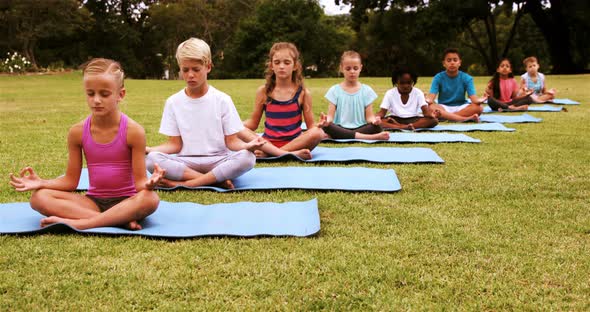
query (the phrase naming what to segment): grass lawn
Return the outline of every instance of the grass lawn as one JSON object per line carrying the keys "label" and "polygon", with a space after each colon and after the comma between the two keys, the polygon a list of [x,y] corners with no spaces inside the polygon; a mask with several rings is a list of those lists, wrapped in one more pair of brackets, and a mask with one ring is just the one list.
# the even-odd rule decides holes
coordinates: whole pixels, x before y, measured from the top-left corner
{"label": "grass lawn", "polygon": [[[579,76],[547,76],[548,86],[558,88],[558,97],[580,101],[583,105],[567,106],[569,112],[529,114],[544,118],[541,124],[511,124],[516,132],[480,132],[468,134],[483,141],[479,144],[408,144],[432,148],[447,162],[443,165],[427,164],[401,165],[353,164],[357,166],[395,169],[404,190],[393,194],[291,191],[217,193],[206,191],[159,192],[162,201],[195,201],[202,204],[244,201],[302,201],[318,197],[322,230],[314,238],[211,238],[171,241],[129,237],[107,237],[74,235],[0,236],[0,310],[198,310],[284,310],[590,310],[590,75]],[[80,73],[51,76],[0,76],[0,173],[6,182],[0,183],[0,203],[27,201],[30,194],[14,192],[8,183],[8,174],[30,164],[45,179],[66,172],[66,135],[69,127],[89,114],[84,98]],[[122,110],[145,127],[149,146],[165,140],[158,130],[165,98],[183,88],[183,81],[151,81],[127,80],[127,95]],[[231,95],[243,120],[249,116],[256,88],[263,80],[213,80],[210,84]],[[328,108],[323,94],[340,79],[308,79],[306,83],[313,93],[315,117]],[[390,78],[364,78],[380,96],[374,105],[376,110],[390,84]],[[481,94],[489,77],[476,77],[476,88]],[[257,166],[314,166],[306,163],[257,164]],[[418,87],[427,92],[431,78],[419,78]],[[380,144],[365,146],[396,146]]]}

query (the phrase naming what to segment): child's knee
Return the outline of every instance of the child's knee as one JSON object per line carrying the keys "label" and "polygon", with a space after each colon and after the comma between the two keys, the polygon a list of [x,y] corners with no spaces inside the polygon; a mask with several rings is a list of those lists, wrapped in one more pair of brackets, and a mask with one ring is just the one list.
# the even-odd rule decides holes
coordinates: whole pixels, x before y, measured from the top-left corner
{"label": "child's knee", "polygon": [[142,219],[151,214],[158,208],[159,202],[159,197],[156,192],[148,190],[143,190],[136,194],[141,204],[140,204],[137,212],[138,216],[138,219]]}
{"label": "child's knee", "polygon": [[437,119],[428,117],[426,120],[428,121],[428,126],[430,127],[434,127],[438,125],[439,121]]}
{"label": "child's knee", "polygon": [[322,129],[315,127],[313,128],[308,130],[310,137],[314,140],[319,140],[323,139],[326,134]]}
{"label": "child's knee", "polygon": [[154,164],[158,163],[159,164],[165,159],[162,153],[158,152],[151,152],[146,156],[145,160],[146,164],[146,169],[151,173],[153,173],[154,169]]}
{"label": "child's knee", "polygon": [[48,207],[44,204],[48,202],[49,193],[50,191],[46,189],[38,189],[33,192],[31,197],[30,200],[30,205],[32,209],[44,215],[48,215],[48,212],[46,208]]}
{"label": "child's knee", "polygon": [[241,150],[237,152],[236,158],[238,158],[242,168],[249,170],[253,168],[254,167],[256,162],[256,158],[255,154],[247,150]]}

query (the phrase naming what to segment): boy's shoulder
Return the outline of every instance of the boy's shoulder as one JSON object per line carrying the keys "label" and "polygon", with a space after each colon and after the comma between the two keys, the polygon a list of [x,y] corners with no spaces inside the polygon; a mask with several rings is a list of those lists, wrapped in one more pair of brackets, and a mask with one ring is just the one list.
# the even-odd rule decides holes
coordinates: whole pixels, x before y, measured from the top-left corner
{"label": "boy's shoulder", "polygon": [[183,87],[181,90],[169,96],[166,101],[167,103],[170,102],[176,102],[181,101],[186,99],[185,90]]}
{"label": "boy's shoulder", "polygon": [[469,74],[463,71],[459,70],[459,76],[463,79],[472,79],[473,77]]}
{"label": "boy's shoulder", "polygon": [[209,85],[209,89],[206,96],[205,100],[225,105],[229,105],[229,104],[233,105],[233,102],[230,95],[213,87],[213,86]]}

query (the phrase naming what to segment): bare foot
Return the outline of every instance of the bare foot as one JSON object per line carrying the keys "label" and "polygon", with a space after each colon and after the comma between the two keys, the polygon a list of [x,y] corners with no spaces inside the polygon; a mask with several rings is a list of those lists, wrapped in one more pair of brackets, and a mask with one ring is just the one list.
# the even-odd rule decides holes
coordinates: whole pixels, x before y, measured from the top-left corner
{"label": "bare foot", "polygon": [[411,123],[407,125],[406,129],[408,130],[415,131],[415,128],[413,124]]}
{"label": "bare foot", "polygon": [[255,150],[254,153],[257,159],[258,158],[264,158],[269,157],[267,156],[269,155],[264,152],[260,150]]}
{"label": "bare foot", "polygon": [[312,155],[309,149],[303,149],[291,152],[289,152],[300,158],[306,160],[308,160],[312,158]]}
{"label": "bare foot", "polygon": [[510,105],[509,108],[510,110],[519,111],[527,110],[528,109],[528,105],[524,105],[518,106]]}
{"label": "bare foot", "polygon": [[125,227],[130,230],[141,230],[142,228],[142,226],[136,221],[130,221]]}
{"label": "bare foot", "polygon": [[389,140],[390,134],[388,132],[384,131],[381,132],[376,135],[376,139],[379,140]]}
{"label": "bare foot", "polygon": [[223,188],[228,189],[235,189],[235,187],[232,181],[228,179],[228,180],[214,184],[214,186]]}
{"label": "bare foot", "polygon": [[45,227],[52,224],[59,223],[63,223],[69,225],[74,228],[77,229],[82,230],[86,228],[83,221],[82,220],[70,219],[62,218],[54,216],[50,216],[50,217],[43,218],[40,223],[41,227]]}
{"label": "bare foot", "polygon": [[168,188],[176,187],[182,184],[178,181],[171,180],[169,179],[163,178],[159,181],[158,186]]}
{"label": "bare foot", "polygon": [[[480,122],[480,118],[478,114],[474,114],[472,115],[464,118],[463,122],[472,121],[478,123]],[[498,110],[499,112],[501,108],[499,108]]]}

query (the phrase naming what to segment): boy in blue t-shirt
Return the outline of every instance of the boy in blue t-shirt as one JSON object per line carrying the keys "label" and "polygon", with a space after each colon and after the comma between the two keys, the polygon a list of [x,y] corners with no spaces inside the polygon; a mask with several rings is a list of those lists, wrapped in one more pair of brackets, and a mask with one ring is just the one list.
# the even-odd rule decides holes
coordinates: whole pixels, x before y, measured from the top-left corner
{"label": "boy in blue t-shirt", "polygon": [[[460,55],[457,49],[449,48],[444,51],[443,58],[443,65],[446,70],[435,75],[428,95],[426,101],[432,110],[440,111],[440,118],[452,121],[467,121],[471,120],[479,122],[479,116],[483,110],[480,104],[485,101],[485,97],[481,98],[477,97],[472,77],[466,73],[459,70],[461,63]],[[472,103],[467,103],[465,99],[466,92]],[[438,104],[433,101],[438,94]]]}

